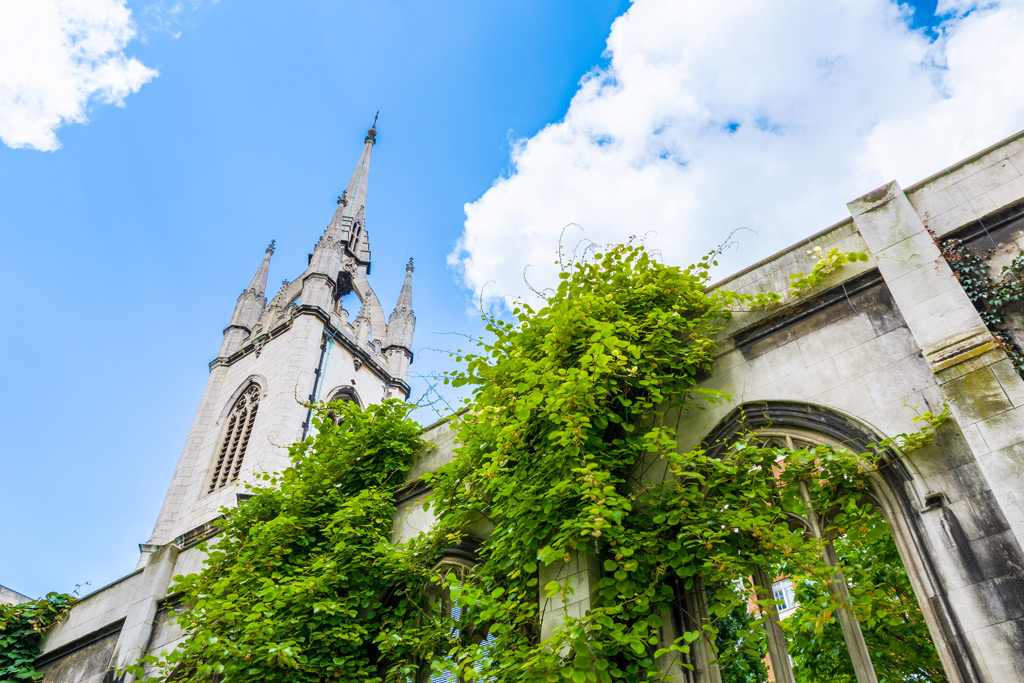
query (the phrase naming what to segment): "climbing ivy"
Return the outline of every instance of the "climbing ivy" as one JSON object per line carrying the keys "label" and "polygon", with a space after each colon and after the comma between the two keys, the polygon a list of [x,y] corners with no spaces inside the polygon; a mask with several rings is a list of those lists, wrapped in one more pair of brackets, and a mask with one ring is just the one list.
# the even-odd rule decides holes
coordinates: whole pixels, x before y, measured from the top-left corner
{"label": "climbing ivy", "polygon": [[842,252],[836,247],[826,252],[819,246],[815,246],[806,253],[818,259],[809,274],[797,273],[790,275],[789,290],[794,297],[801,296],[823,282],[827,276],[849,262],[868,261],[868,253],[854,251]]}
{"label": "climbing ivy", "polygon": [[[315,408],[317,434],[291,447],[294,468],[268,477],[246,504],[228,514],[202,573],[177,579],[184,609],[178,620],[189,636],[174,653],[143,662],[149,672],[197,683],[219,673],[227,680],[322,681],[426,681],[432,676],[456,675],[458,680],[592,682],[660,680],[662,667],[690,667],[693,647],[716,642],[720,624],[746,645],[717,653],[724,666],[737,657],[734,668],[749,670],[763,643],[756,621],[734,617],[751,600],[770,611],[771,595],[737,593],[732,582],[764,569],[824,582],[833,574],[821,561],[824,541],[790,529],[790,516],[814,510],[839,510],[823,521],[827,538],[858,515],[867,471],[879,466],[880,454],[903,443],[919,447],[945,415],[923,415],[927,429],[859,454],[826,446],[797,449],[770,447],[753,434],[693,449],[680,447],[676,427],[681,417],[727,398],[723,392],[702,387],[718,351],[715,341],[736,302],[756,299],[707,289],[713,254],[686,269],[662,265],[639,246],[609,248],[562,274],[557,288],[538,309],[520,303],[509,320],[488,318],[491,338],[458,358],[465,366],[447,380],[472,392],[467,411],[454,421],[458,446],[452,462],[422,478],[434,491],[427,505],[433,519],[427,530],[405,542],[392,543],[393,502],[422,443],[402,404],[391,401],[362,410],[350,402]],[[708,585],[711,621],[659,648],[661,635],[683,592]],[[453,571],[439,561],[455,547],[477,547],[473,569]],[[555,627],[543,631],[544,610],[565,611]],[[819,607],[830,614],[843,605],[827,597]]]}
{"label": "climbing ivy", "polygon": [[34,663],[40,652],[40,647],[45,633],[65,615],[75,600],[71,595],[52,592],[41,599],[17,604],[0,604],[0,681],[28,681],[42,679],[43,673],[35,670]]}
{"label": "climbing ivy", "polygon": [[1008,354],[1017,373],[1024,374],[1024,352],[1009,334],[1009,315],[1024,312],[1024,254],[1020,254],[995,277],[991,277],[988,260],[967,247],[957,238],[950,238],[940,243],[942,255],[949,264],[968,297],[978,310],[983,321],[998,343]]}
{"label": "climbing ivy", "polygon": [[[403,484],[413,456],[423,448],[416,424],[406,419],[410,406],[393,399],[364,409],[345,401],[317,407],[315,414],[316,435],[289,448],[294,466],[276,475],[266,475],[252,498],[224,518],[219,539],[207,548],[209,553],[204,572],[177,578],[173,591],[181,593],[184,606],[178,620],[189,636],[183,645],[164,657],[150,657],[132,670],[137,676],[150,670],[157,677],[173,674],[176,681],[210,681],[215,674],[233,680],[314,681],[381,681],[388,668],[381,658],[382,644],[391,658],[413,660],[417,642],[413,617],[421,614],[426,570],[420,565],[410,565],[410,555],[390,543],[395,493]],[[408,626],[397,639],[389,639],[378,625],[391,620]]]}
{"label": "climbing ivy", "polygon": [[[486,644],[456,643],[445,655],[466,678],[482,667],[494,681],[654,679],[670,658],[685,666],[694,641],[715,637],[715,627],[683,634],[666,648],[657,649],[658,635],[679,594],[699,583],[723,586],[760,568],[787,566],[826,581],[831,572],[821,565],[822,541],[790,531],[787,513],[804,511],[806,503],[794,493],[804,483],[816,509],[834,507],[836,498],[865,488],[864,471],[877,466],[878,456],[825,447],[798,450],[767,448],[756,437],[740,438],[726,453],[679,449],[674,426],[680,409],[692,411],[725,397],[721,392],[699,388],[716,354],[715,338],[736,295],[705,291],[710,257],[687,270],[661,265],[640,248],[620,245],[563,274],[559,288],[538,311],[521,304],[512,321],[489,320],[494,339],[464,358],[467,367],[451,381],[474,388],[471,416],[460,424],[458,457],[429,480],[437,492],[431,507],[439,517],[434,535],[455,543],[466,528],[484,519],[491,526],[470,584],[460,587],[458,602],[468,619],[487,625],[492,638]],[[538,592],[557,605],[589,596],[590,608],[581,615],[568,608],[562,625],[545,640],[537,637]],[[713,594],[712,618],[721,619],[746,600],[722,588]],[[573,595],[573,571],[597,566],[591,596]]]}

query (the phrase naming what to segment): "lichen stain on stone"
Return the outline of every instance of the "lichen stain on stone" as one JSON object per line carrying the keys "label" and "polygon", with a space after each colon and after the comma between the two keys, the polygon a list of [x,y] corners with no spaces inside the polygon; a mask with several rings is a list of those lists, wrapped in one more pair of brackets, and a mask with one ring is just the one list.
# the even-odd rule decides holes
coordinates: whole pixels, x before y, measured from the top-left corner
{"label": "lichen stain on stone", "polygon": [[893,181],[866,194],[848,205],[852,213],[859,213],[854,209],[859,206],[861,215],[871,213],[888,205],[886,200],[895,181]]}
{"label": "lichen stain on stone", "polygon": [[984,420],[1012,408],[997,380],[989,368],[985,367],[950,382],[947,386],[951,395],[955,396],[960,410],[974,420]]}

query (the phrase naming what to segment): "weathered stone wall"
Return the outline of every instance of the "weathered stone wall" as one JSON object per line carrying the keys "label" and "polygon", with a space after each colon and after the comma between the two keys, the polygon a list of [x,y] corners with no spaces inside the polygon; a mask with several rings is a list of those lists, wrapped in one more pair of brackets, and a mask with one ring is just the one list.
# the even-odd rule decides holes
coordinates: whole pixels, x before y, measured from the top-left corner
{"label": "weathered stone wall", "polygon": [[31,600],[29,597],[8,588],[4,586],[0,585],[0,604],[17,604]]}

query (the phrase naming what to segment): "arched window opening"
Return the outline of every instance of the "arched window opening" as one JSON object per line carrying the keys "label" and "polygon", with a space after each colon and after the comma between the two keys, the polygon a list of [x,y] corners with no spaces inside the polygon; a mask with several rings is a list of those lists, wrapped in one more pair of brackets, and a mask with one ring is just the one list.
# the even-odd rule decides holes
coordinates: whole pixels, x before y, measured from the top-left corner
{"label": "arched window opening", "polygon": [[[773,560],[772,566],[758,566],[754,560],[749,574],[725,589],[741,599],[730,614],[717,614],[715,648],[720,656],[720,672],[699,680],[767,680],[783,683],[872,683],[883,680],[946,682],[946,676],[888,524],[865,481],[838,479],[820,488],[824,496],[811,497],[811,482],[823,472],[818,447],[843,450],[838,442],[810,431],[765,427],[746,433],[745,442],[786,452],[804,450],[811,458],[809,468],[786,471],[786,460],[781,455],[772,471],[777,493],[765,504],[784,510],[784,530],[813,540],[819,556]],[[681,604],[706,601],[699,620],[711,620],[716,595],[722,596],[721,585],[697,601],[685,596]]]}
{"label": "arched window opening", "polygon": [[359,237],[362,231],[362,226],[361,222],[357,221],[353,223],[353,225],[350,234],[349,247],[350,251],[354,252],[359,240]]}
{"label": "arched window opening", "polygon": [[[489,652],[494,638],[485,624],[475,623],[471,614],[467,613],[452,597],[452,588],[461,589],[470,579],[472,564],[467,560],[456,557],[447,557],[434,569],[438,582],[429,582],[426,593],[432,606],[433,616],[447,627],[448,645],[447,651],[438,653],[438,657],[422,664],[415,683],[462,683],[468,679],[460,675],[455,660],[450,656],[451,648],[478,646],[485,657]],[[482,668],[478,666],[471,680],[484,683],[490,679]]]}
{"label": "arched window opening", "polygon": [[[350,402],[362,407],[363,406],[355,390],[349,387],[344,387],[334,392],[327,403],[346,402]],[[340,425],[345,419],[333,410],[329,410],[327,416],[336,425]]]}
{"label": "arched window opening", "polygon": [[222,488],[238,478],[245,453],[249,443],[261,397],[260,387],[254,383],[249,386],[236,401],[228,416],[228,420],[208,489],[208,494]]}
{"label": "arched window opening", "polygon": [[348,292],[340,296],[336,300],[336,307],[339,311],[342,310],[349,316],[348,319],[353,320],[360,310],[361,306],[361,301],[355,290],[349,290]]}

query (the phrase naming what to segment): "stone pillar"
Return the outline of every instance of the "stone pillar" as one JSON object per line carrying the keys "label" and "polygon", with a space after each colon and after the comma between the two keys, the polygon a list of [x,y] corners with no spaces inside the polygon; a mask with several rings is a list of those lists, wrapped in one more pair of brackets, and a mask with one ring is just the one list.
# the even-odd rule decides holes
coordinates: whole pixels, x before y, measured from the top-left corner
{"label": "stone pillar", "polygon": [[241,347],[250,335],[249,331],[245,328],[236,325],[232,325],[225,329],[223,336],[222,344],[218,352],[218,358],[226,358],[230,356]]}
{"label": "stone pillar", "polygon": [[[591,606],[591,595],[601,577],[601,571],[598,559],[591,554],[575,551],[570,554],[570,559],[568,563],[557,561],[549,566],[541,566],[539,570],[541,641],[548,640],[562,624],[566,616],[581,618]],[[569,588],[568,595],[555,594],[552,598],[547,598],[544,586],[552,581],[558,581]]]}
{"label": "stone pillar", "polygon": [[701,636],[690,645],[690,659],[694,668],[692,678],[694,683],[722,683],[721,671],[716,660],[716,655],[703,626],[710,622],[706,591],[702,580],[698,579],[694,582],[693,588],[683,596],[683,631],[701,631]]}
{"label": "stone pillar", "polygon": [[321,273],[311,273],[304,278],[301,299],[301,304],[316,306],[326,312],[333,310],[334,306],[333,301],[334,286],[332,281],[328,276]]}
{"label": "stone pillar", "polygon": [[[1024,512],[1018,502],[1024,500],[1024,387],[1004,352],[997,346],[922,221],[897,183],[892,182],[848,204],[855,224],[872,255],[892,297],[923,354],[968,445],[967,454],[946,453],[964,462],[955,469],[959,484],[948,483],[950,491],[934,491],[922,518],[932,526],[935,539],[948,538],[948,548],[931,549],[932,559],[937,565],[960,632],[944,637],[966,639],[972,662],[957,661],[940,645],[943,662],[952,680],[1024,681],[1024,553],[1020,547],[1024,531]],[[956,498],[964,498],[954,506],[941,503]]]}
{"label": "stone pillar", "polygon": [[[767,646],[772,671],[775,683],[795,683],[795,679],[787,649],[777,610],[773,603],[758,604],[766,634]],[[773,578],[762,569],[757,569],[752,578],[760,603],[773,600]]]}
{"label": "stone pillar", "polygon": [[[140,583],[129,605],[123,626],[119,634],[112,659],[112,667],[117,670],[136,664],[146,653],[154,626],[154,621],[159,601],[166,596],[180,549],[175,544],[168,544],[149,555]],[[131,683],[135,677],[127,672],[123,677],[118,678],[119,683]]]}

